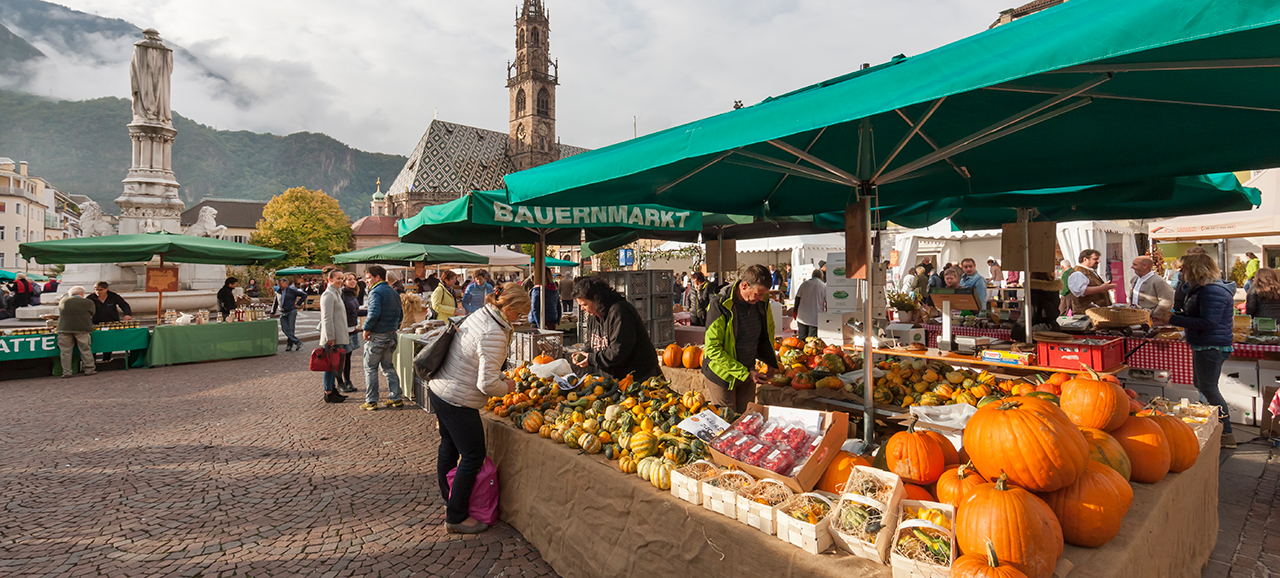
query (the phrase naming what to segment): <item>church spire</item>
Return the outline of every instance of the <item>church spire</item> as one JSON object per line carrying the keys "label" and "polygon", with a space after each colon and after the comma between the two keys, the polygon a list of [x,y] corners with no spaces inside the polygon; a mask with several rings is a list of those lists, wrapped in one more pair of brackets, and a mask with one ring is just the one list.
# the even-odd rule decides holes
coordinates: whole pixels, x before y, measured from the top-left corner
{"label": "church spire", "polygon": [[522,170],[559,159],[559,150],[556,144],[555,119],[555,91],[558,84],[558,62],[551,60],[549,46],[549,21],[543,0],[524,0],[516,20],[516,59],[508,64],[508,86],[510,94],[510,127],[508,152],[517,170]]}

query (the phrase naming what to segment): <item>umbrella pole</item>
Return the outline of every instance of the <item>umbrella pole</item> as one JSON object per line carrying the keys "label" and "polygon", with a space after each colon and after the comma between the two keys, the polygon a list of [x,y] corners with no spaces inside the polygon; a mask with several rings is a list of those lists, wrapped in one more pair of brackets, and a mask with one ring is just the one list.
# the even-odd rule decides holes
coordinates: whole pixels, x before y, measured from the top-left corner
{"label": "umbrella pole", "polygon": [[[873,348],[872,339],[874,278],[876,269],[874,258],[874,249],[872,245],[870,196],[864,193],[859,201],[861,205],[860,214],[862,234],[866,252],[865,259],[865,281],[863,316],[864,424],[863,430],[864,442],[871,443],[874,438],[874,412],[875,402],[874,398],[875,382],[873,374]],[[852,255],[846,255],[846,276],[852,269],[850,265]]]}
{"label": "umbrella pole", "polygon": [[544,229],[539,229],[539,240],[535,247],[535,254],[533,258],[535,286],[540,288],[540,294],[538,320],[538,327],[534,328],[541,331],[546,319],[546,303],[547,299],[545,283],[545,261],[546,233]]}
{"label": "umbrella pole", "polygon": [[1018,220],[1022,237],[1021,241],[1023,261],[1022,265],[1023,275],[1022,283],[1023,293],[1023,299],[1021,303],[1023,313],[1025,330],[1025,342],[1029,344],[1033,343],[1032,326],[1031,279],[1029,245],[1029,229],[1030,209],[1024,208],[1018,208]]}
{"label": "umbrella pole", "polygon": [[725,282],[723,278],[724,263],[723,262],[723,228],[718,230],[717,237],[717,244],[718,258],[716,270],[716,282],[721,285]]}
{"label": "umbrella pole", "polygon": [[[163,311],[162,307],[163,295],[163,291],[158,291],[157,294],[158,301],[157,304],[157,325],[159,325],[162,319]],[[164,266],[164,258],[162,253],[159,257],[160,257],[160,262],[159,266],[162,267]],[[144,283],[145,286],[145,280]]]}

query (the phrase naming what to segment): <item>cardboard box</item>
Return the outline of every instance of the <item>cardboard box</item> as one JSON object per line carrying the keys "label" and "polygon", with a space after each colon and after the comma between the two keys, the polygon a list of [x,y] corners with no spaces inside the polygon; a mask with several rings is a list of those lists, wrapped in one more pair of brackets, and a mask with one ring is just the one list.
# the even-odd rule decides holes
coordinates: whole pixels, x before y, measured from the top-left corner
{"label": "cardboard box", "polygon": [[913,324],[903,323],[888,324],[887,331],[888,336],[896,340],[901,344],[918,344],[927,346],[926,339],[926,333],[924,329],[916,327]]}
{"label": "cardboard box", "polygon": [[983,350],[982,357],[983,361],[1013,365],[1035,365],[1036,361],[1036,354],[1031,352],[1017,352],[1001,350]]}
{"label": "cardboard box", "polygon": [[819,314],[818,327],[818,336],[828,344],[841,345],[849,343],[856,336],[854,331],[847,323],[858,318],[858,313],[836,313],[828,312]]}
{"label": "cardboard box", "polygon": [[[722,466],[740,469],[758,480],[767,478],[778,480],[797,493],[810,491],[814,488],[829,465],[835,458],[838,451],[847,438],[848,428],[848,415],[843,412],[804,410],[784,408],[788,411],[822,413],[824,430],[821,442],[794,478],[748,464],[727,456],[712,448],[711,453],[715,463]],[[744,415],[753,412],[758,412],[768,419],[771,406],[764,406],[754,403],[749,403]],[[704,488],[704,502],[706,498],[706,488]]]}
{"label": "cardboard box", "polygon": [[857,286],[860,280],[846,278],[844,274],[845,264],[845,252],[834,252],[827,254],[827,258],[825,283],[827,287],[839,286],[848,288]]}
{"label": "cardboard box", "polygon": [[827,285],[825,289],[826,308],[828,312],[834,313],[849,312],[854,312],[858,310],[858,302],[853,288]]}
{"label": "cardboard box", "polygon": [[1280,386],[1280,361],[1263,359],[1258,361],[1259,374],[1258,383],[1261,391],[1265,392],[1266,388]]}
{"label": "cardboard box", "polygon": [[[898,517],[899,523],[895,531],[893,543],[896,544],[904,531],[909,531],[913,528],[925,528],[944,531],[952,545],[950,559],[947,565],[941,566],[920,562],[899,554],[895,549],[891,552],[890,559],[894,578],[950,578],[951,568],[956,556],[956,548],[954,536],[954,525],[955,511],[952,505],[929,501],[901,500],[898,507]],[[940,510],[949,517],[951,523],[945,528],[923,520],[904,520],[904,509],[909,508],[923,508]]]}
{"label": "cardboard box", "polygon": [[1222,365],[1219,381],[1219,389],[1222,394],[1243,397],[1257,397],[1261,395],[1259,388],[1259,367],[1256,360],[1243,360],[1229,359]]}
{"label": "cardboard box", "polygon": [[1224,393],[1223,397],[1227,404],[1229,411],[1229,419],[1231,423],[1236,424],[1252,426],[1258,425],[1257,417],[1258,415],[1258,397],[1226,395]]}
{"label": "cardboard box", "polygon": [[1262,419],[1260,423],[1261,435],[1264,437],[1274,437],[1280,434],[1280,424],[1275,416],[1270,410],[1270,405],[1272,400],[1280,390],[1280,386],[1272,385],[1263,385],[1264,397],[1260,398]]}

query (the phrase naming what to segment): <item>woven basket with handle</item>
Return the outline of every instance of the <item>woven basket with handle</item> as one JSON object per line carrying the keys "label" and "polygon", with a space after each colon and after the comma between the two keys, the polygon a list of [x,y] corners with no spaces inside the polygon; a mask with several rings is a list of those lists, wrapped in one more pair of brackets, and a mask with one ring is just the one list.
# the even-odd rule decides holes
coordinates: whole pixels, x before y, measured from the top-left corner
{"label": "woven basket with handle", "polygon": [[1150,312],[1144,309],[1129,307],[1096,307],[1085,310],[1085,313],[1093,323],[1096,328],[1121,328],[1133,325],[1151,325]]}

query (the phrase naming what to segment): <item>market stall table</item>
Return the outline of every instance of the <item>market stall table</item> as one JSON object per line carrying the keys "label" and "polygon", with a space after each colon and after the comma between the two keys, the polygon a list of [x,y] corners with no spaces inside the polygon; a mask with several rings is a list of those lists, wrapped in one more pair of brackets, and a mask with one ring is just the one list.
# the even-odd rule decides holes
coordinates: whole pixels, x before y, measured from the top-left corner
{"label": "market stall table", "polygon": [[[54,367],[54,374],[60,373],[59,351],[56,333],[47,333],[32,335],[16,335],[0,336],[0,364],[15,360],[47,358],[55,358]],[[92,335],[91,349],[94,353],[117,352],[121,351],[130,352],[130,362],[125,367],[145,367],[143,353],[147,350],[150,342],[150,331],[146,328],[130,328],[96,331]],[[78,363],[79,356],[78,349],[73,358]]]}
{"label": "market stall table", "polygon": [[[1180,340],[1130,338],[1125,341],[1126,352],[1130,352],[1127,363],[1131,367],[1145,369],[1169,371],[1171,383],[1189,385],[1194,383],[1192,367],[1192,353],[1186,341]],[[1235,343],[1231,357],[1261,359],[1280,353],[1280,346]]]}
{"label": "market stall table", "polygon": [[[980,337],[989,337],[994,340],[1003,340],[1008,341],[1012,340],[1011,329],[963,327],[952,324],[952,331],[953,335],[961,336]],[[928,347],[933,348],[937,348],[937,341],[942,331],[941,325],[937,324],[923,324],[926,334],[926,339]]]}
{"label": "market stall table", "polygon": [[182,326],[172,325],[162,325],[155,327],[147,357],[148,364],[152,366],[275,355],[278,348],[278,324],[276,318],[257,321],[203,324]]}
{"label": "market stall table", "polygon": [[[614,462],[573,450],[517,428],[487,412],[482,412],[488,452],[500,471],[500,517],[521,532],[559,574],[565,577],[650,575],[709,576],[891,576],[891,568],[835,550],[815,556],[741,523],[678,499],[633,475],[621,474]],[[1156,484],[1133,484],[1134,500],[1118,536],[1100,549],[1066,546],[1058,575],[1064,578],[1091,578],[1198,577],[1212,550],[1218,531],[1218,427],[1206,442],[1195,465]]]}

